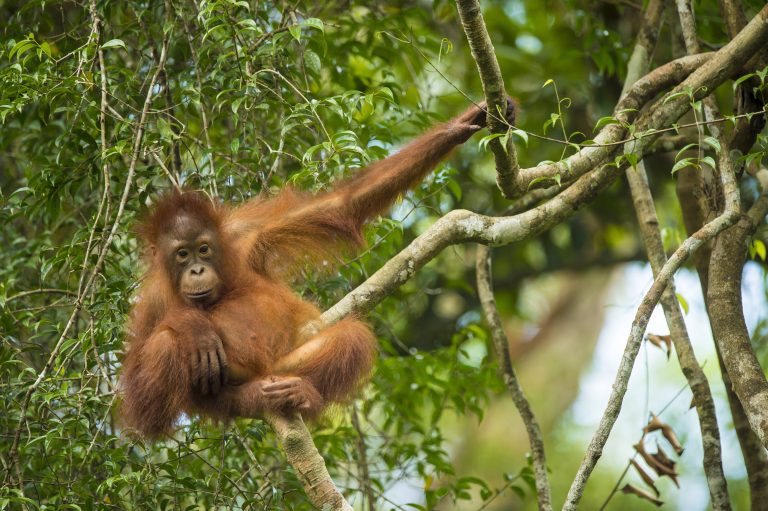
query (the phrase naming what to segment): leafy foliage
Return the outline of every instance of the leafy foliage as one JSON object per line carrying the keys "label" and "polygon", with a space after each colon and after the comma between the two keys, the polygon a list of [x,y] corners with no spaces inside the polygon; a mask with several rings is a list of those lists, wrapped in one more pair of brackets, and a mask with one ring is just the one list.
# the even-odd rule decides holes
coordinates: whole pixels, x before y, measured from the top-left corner
{"label": "leafy foliage", "polygon": [[[308,505],[299,482],[261,421],[243,420],[231,425],[206,425],[188,419],[175,437],[156,445],[146,445],[122,433],[113,416],[126,312],[141,270],[132,225],[154,195],[176,183],[205,190],[234,202],[290,184],[315,191],[390,152],[394,146],[435,120],[424,106],[433,100],[420,91],[426,64],[413,54],[402,60],[403,42],[383,34],[419,31],[419,45],[442,49],[442,41],[427,31],[434,23],[418,9],[403,9],[401,17],[388,15],[377,7],[295,9],[292,4],[220,0],[209,2],[96,2],[80,5],[34,1],[12,6],[0,45],[0,146],[3,258],[0,288],[2,344],[0,366],[4,410],[0,443],[8,482],[21,476],[25,483],[2,486],[0,506],[25,504],[33,508],[185,509],[198,506],[267,509],[298,509]],[[390,345],[360,408],[363,429],[351,428],[348,411],[340,411],[319,425],[314,437],[337,480],[353,494],[360,485],[357,458],[360,441],[371,454],[374,486],[381,493],[404,477],[422,479],[429,503],[447,497],[468,498],[467,485],[480,484],[455,475],[439,424],[446,412],[482,414],[489,390],[498,385],[493,367],[462,355],[466,343],[486,341],[475,320],[457,329],[453,341],[433,353]],[[310,269],[301,291],[323,304],[332,303],[397,251],[405,239],[402,223],[383,219],[368,231],[370,247],[341,273],[319,280]],[[447,165],[420,187],[402,208],[410,225],[453,207],[461,191]],[[394,318],[404,309],[393,300],[381,309],[375,321],[385,343]],[[415,285],[404,296],[420,293]]]}

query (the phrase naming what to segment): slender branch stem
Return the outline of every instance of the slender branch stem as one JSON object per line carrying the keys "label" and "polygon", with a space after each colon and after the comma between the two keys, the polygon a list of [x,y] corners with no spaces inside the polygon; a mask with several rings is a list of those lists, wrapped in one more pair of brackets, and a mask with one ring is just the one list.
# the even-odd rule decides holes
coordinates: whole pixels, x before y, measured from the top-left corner
{"label": "slender branch stem", "polygon": [[365,442],[365,436],[360,423],[357,404],[353,403],[351,409],[351,420],[357,436],[355,440],[356,448],[358,456],[357,464],[360,472],[358,478],[360,486],[366,502],[368,511],[375,511],[376,501],[373,491],[374,490],[370,476],[369,464]]}
{"label": "slender branch stem", "polygon": [[588,478],[602,454],[603,448],[621,409],[623,398],[626,392],[629,378],[651,315],[673,275],[698,248],[738,220],[738,215],[732,212],[725,212],[684,241],[659,271],[651,287],[644,297],[636,313],[622,358],[605,411],[589,445],[586,453],[568,493],[563,510],[576,510]]}
{"label": "slender branch stem", "polygon": [[498,361],[500,374],[524,423],[528,436],[533,459],[535,481],[538,499],[538,506],[541,511],[552,510],[550,485],[548,480],[546,459],[541,431],[534,413],[518,379],[510,358],[508,338],[504,332],[499,314],[497,309],[492,287],[491,260],[491,249],[485,245],[477,245],[476,266],[478,295],[487,321],[489,325],[494,347]]}
{"label": "slender branch stem", "polygon": [[[161,54],[154,73],[149,84],[141,115],[136,126],[133,148],[123,191],[116,216],[106,239],[101,246],[97,261],[92,270],[89,277],[79,293],[70,316],[56,343],[53,348],[47,362],[25,394],[19,414],[19,419],[14,434],[8,457],[10,464],[16,466],[19,477],[21,472],[18,457],[18,450],[21,434],[32,397],[53,367],[61,349],[82,308],[86,296],[104,265],[105,259],[120,224],[131,189],[141,147],[143,135],[156,81],[166,62],[169,39],[169,34],[165,34]],[[7,473],[6,480],[11,476]]]}

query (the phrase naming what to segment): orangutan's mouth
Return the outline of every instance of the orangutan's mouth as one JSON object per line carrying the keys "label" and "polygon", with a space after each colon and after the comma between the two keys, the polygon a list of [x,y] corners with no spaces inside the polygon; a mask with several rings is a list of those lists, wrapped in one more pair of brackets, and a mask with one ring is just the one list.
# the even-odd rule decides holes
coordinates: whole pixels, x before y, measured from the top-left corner
{"label": "orangutan's mouth", "polygon": [[212,293],[213,289],[207,289],[209,290],[200,291],[192,293],[185,293],[188,298],[196,300],[204,298],[208,296]]}

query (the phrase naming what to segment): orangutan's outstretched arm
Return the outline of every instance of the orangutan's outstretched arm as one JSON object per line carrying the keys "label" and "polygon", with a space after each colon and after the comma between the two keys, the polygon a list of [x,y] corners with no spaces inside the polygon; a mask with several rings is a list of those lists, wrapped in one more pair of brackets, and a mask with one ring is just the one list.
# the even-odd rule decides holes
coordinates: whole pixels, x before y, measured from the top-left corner
{"label": "orangutan's outstretched arm", "polygon": [[[486,111],[482,108],[474,105],[460,115],[445,123],[437,125],[387,158],[372,164],[351,178],[340,182],[331,191],[313,196],[300,194],[287,188],[275,199],[253,206],[253,217],[261,219],[251,240],[250,256],[253,267],[258,271],[268,273],[272,266],[285,267],[287,262],[298,260],[308,255],[325,258],[338,252],[338,245],[360,245],[362,241],[361,229],[365,222],[388,209],[396,200],[417,183],[456,147],[466,141],[486,125]],[[515,114],[514,103],[509,99],[507,117],[513,124]],[[248,207],[242,209],[242,215],[248,215]]]}

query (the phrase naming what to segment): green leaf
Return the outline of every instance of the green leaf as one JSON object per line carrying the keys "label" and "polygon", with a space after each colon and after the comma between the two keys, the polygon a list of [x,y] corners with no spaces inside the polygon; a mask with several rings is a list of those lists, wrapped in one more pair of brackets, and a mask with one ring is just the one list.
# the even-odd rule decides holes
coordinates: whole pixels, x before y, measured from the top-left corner
{"label": "green leaf", "polygon": [[682,92],[673,93],[669,95],[663,100],[662,104],[665,104],[673,99],[677,98],[678,97],[689,97],[689,94],[690,95],[688,91],[680,91]]}
{"label": "green leaf", "polygon": [[102,44],[101,48],[104,49],[116,47],[121,47],[126,50],[126,46],[123,40],[119,39],[112,39]]}
{"label": "green leaf", "polygon": [[763,157],[767,154],[764,152],[754,152],[750,153],[744,157],[745,165],[747,167],[751,165],[756,161],[757,161],[759,165]]}
{"label": "green leaf", "polygon": [[700,161],[701,164],[706,164],[712,168],[712,169],[716,169],[716,163],[714,159],[710,156],[703,157]]}
{"label": "green leaf", "polygon": [[49,58],[51,58],[52,53],[51,52],[51,48],[48,42],[42,42],[40,46],[40,50]]}
{"label": "green leaf", "polygon": [[710,136],[703,138],[703,142],[709,146],[714,150],[716,154],[719,154],[721,150],[721,145],[719,141],[714,137]]}
{"label": "green leaf", "polygon": [[607,125],[614,124],[620,124],[620,122],[615,117],[611,116],[605,116],[607,117],[603,117],[598,120],[593,131],[596,131]]}
{"label": "green leaf", "polygon": [[301,41],[301,25],[293,25],[288,28],[289,32],[294,39],[299,42]]}
{"label": "green leaf", "polygon": [[304,51],[304,63],[306,67],[310,71],[315,74],[319,74],[322,68],[321,61],[320,57],[316,53],[308,49]]}
{"label": "green leaf", "polygon": [[245,97],[241,97],[234,99],[231,104],[231,109],[233,113],[237,114],[239,108],[242,103],[245,99]]}
{"label": "green leaf", "polygon": [[161,136],[164,140],[171,141],[175,139],[176,137],[172,130],[169,122],[165,118],[159,117],[156,122],[158,130]]}
{"label": "green leaf", "polygon": [[692,143],[686,145],[681,149],[678,151],[675,157],[675,160],[678,160],[680,158],[681,154],[691,149],[699,147],[697,143]]}
{"label": "green leaf", "polygon": [[528,133],[521,129],[516,129],[518,128],[510,130],[511,134],[515,135],[519,137],[523,140],[526,147],[528,146]]}
{"label": "green leaf", "polygon": [[678,300],[686,316],[689,312],[689,307],[688,303],[685,299],[680,293],[676,293],[677,300]]}
{"label": "green leaf", "polygon": [[675,174],[678,171],[686,167],[690,166],[699,167],[694,158],[685,158],[677,162],[676,162],[671,171],[671,174]]}
{"label": "green leaf", "polygon": [[377,96],[383,97],[387,101],[394,104],[395,100],[394,101],[394,96],[392,90],[388,87],[380,87],[373,93]]}
{"label": "green leaf", "polygon": [[756,259],[759,257],[762,261],[766,261],[766,247],[765,243],[761,240],[756,238],[752,240],[752,242],[750,245],[750,255],[752,259]]}
{"label": "green leaf", "polygon": [[16,55],[17,59],[25,53],[32,48],[37,46],[35,40],[25,39],[15,44],[9,53],[9,59],[13,58],[14,55]]}
{"label": "green leaf", "polygon": [[447,184],[448,188],[457,201],[460,201],[462,197],[462,189],[459,183],[456,180],[450,179]]}
{"label": "green leaf", "polygon": [[560,117],[558,114],[552,113],[550,115],[550,119],[549,119],[543,124],[543,128],[542,128],[545,134],[547,132],[548,128],[553,127],[555,127],[557,122]]}
{"label": "green leaf", "polygon": [[734,81],[733,86],[733,90],[735,91],[739,85],[750,78],[757,75],[753,74],[755,73],[750,73],[740,77],[736,80]]}
{"label": "green leaf", "polygon": [[559,184],[560,179],[560,175],[558,174],[557,173],[556,177],[542,176],[536,178],[532,180],[528,186],[528,189],[532,189],[534,186],[536,184],[547,181],[554,181]]}
{"label": "green leaf", "polygon": [[321,19],[315,18],[307,18],[301,22],[301,25],[307,27],[315,28],[319,30],[324,33],[324,25]]}
{"label": "green leaf", "polygon": [[503,137],[506,134],[502,133],[496,133],[488,135],[481,138],[478,144],[480,149],[484,151],[488,151],[488,145],[492,140]]}

